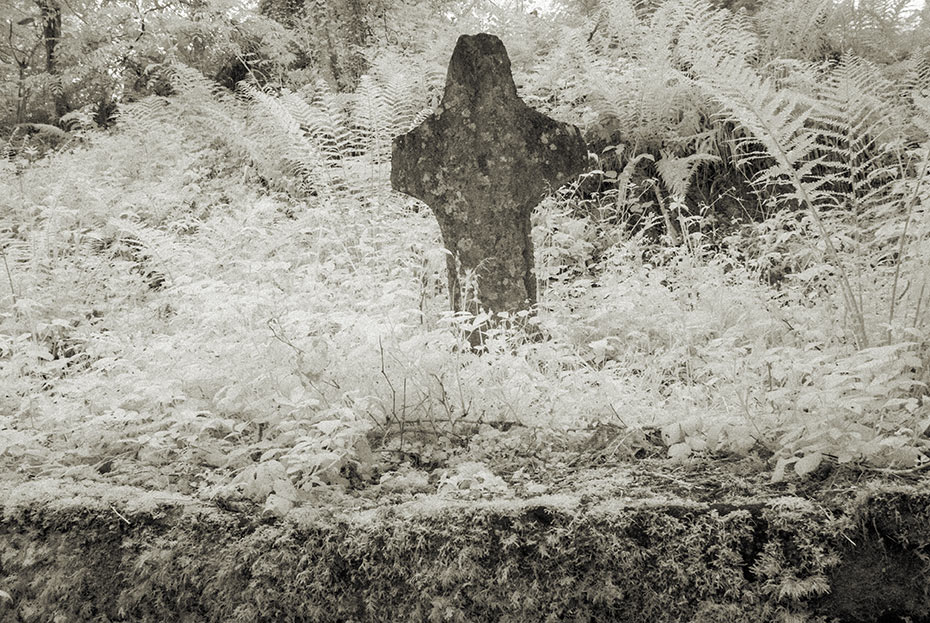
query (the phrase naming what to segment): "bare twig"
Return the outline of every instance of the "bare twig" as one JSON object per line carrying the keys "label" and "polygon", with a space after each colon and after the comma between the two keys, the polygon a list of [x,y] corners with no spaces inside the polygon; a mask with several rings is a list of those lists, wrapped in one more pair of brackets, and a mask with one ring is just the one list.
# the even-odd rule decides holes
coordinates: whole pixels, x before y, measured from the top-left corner
{"label": "bare twig", "polygon": [[17,295],[14,286],[10,269],[8,264],[7,257],[5,252],[0,251],[0,257],[2,257],[12,297],[12,301],[14,308],[17,302]]}
{"label": "bare twig", "polygon": [[[896,292],[898,285],[908,230],[910,224],[912,220],[914,210],[922,183],[927,174],[930,163],[930,150],[928,150],[924,157],[922,167],[919,175],[915,181],[913,189],[906,205],[906,220],[899,241],[898,250],[892,287],[890,301],[889,317],[888,322],[890,326],[894,318],[895,308]],[[891,328],[889,325],[888,334],[888,340],[890,343],[891,335]]]}
{"label": "bare twig", "polygon": [[128,525],[132,523],[114,507],[115,506],[110,505],[111,510],[123,521]]}

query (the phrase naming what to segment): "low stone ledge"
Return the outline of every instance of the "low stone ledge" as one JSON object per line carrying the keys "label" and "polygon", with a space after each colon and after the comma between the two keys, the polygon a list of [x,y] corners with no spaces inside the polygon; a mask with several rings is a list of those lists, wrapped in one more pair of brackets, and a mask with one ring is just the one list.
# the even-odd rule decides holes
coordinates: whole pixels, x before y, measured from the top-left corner
{"label": "low stone ledge", "polygon": [[461,501],[427,494],[406,502],[343,510],[297,509],[281,520],[263,520],[247,512],[230,512],[188,497],[96,483],[44,480],[0,487],[3,512],[0,540],[0,622],[221,622],[286,621],[333,622],[462,621],[515,622],[546,621],[700,622],[825,621],[858,622],[930,621],[930,490],[925,486],[872,485],[826,503],[786,495],[707,503],[667,495],[597,499],[567,494],[524,499]]}

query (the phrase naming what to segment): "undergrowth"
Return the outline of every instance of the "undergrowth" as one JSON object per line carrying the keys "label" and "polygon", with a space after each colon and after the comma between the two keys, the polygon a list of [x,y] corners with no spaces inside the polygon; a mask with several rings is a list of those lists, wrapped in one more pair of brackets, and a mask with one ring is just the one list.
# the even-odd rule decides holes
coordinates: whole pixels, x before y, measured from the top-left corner
{"label": "undergrowth", "polygon": [[[569,190],[544,201],[533,217],[541,302],[534,321],[545,340],[529,340],[516,328],[491,331],[480,353],[468,348],[465,335],[482,320],[446,311],[445,259],[437,226],[427,208],[388,190],[389,147],[392,137],[421,121],[440,76],[376,63],[355,94],[337,94],[320,83],[295,92],[243,85],[237,94],[222,91],[184,65],[162,67],[178,93],[125,106],[115,132],[88,134],[43,159],[0,162],[0,462],[25,475],[71,475],[213,496],[238,494],[284,510],[322,485],[359,486],[402,460],[437,467],[492,454],[503,443],[545,460],[566,439],[585,439],[604,426],[661,435],[660,452],[677,462],[753,454],[767,461],[774,479],[808,475],[828,463],[904,472],[926,467],[930,413],[928,166],[930,115],[919,72],[904,81],[852,55],[830,63],[799,61],[775,69],[751,63],[761,44],[746,20],[695,1],[669,2],[648,17],[612,2],[609,29],[550,48],[543,67],[585,66],[576,85],[553,84],[540,75],[523,88],[527,98],[582,123],[632,126],[638,134],[607,150],[623,157],[596,173],[616,182],[593,211],[583,193]],[[714,206],[689,204],[689,186],[700,167],[725,160],[750,175],[770,217],[712,237],[706,217]],[[664,53],[643,66],[641,52],[658,41]],[[643,90],[656,70],[666,77],[658,94]],[[651,150],[653,137],[673,134],[664,151]],[[593,70],[601,71],[596,91],[583,94]],[[646,101],[660,101],[666,110],[643,109]],[[630,40],[639,52],[609,43]]]}

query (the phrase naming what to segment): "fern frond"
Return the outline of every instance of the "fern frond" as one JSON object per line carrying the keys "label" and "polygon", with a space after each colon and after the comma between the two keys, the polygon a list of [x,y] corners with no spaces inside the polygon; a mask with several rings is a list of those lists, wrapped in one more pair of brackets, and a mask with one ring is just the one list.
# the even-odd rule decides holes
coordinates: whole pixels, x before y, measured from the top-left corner
{"label": "fern frond", "polygon": [[[625,140],[657,153],[659,148],[672,143],[680,154],[695,153],[695,143],[706,140],[707,125],[703,122],[714,113],[707,97],[693,84],[693,66],[712,56],[712,52],[725,50],[735,58],[744,59],[755,55],[758,41],[745,17],[715,8],[704,0],[669,0],[647,11],[628,0],[607,0],[598,27],[604,32],[588,38],[577,32],[563,49],[570,55],[578,69],[562,75],[578,74],[585,78],[583,96],[597,116],[597,125],[621,132]],[[632,38],[620,43],[620,36]]]}
{"label": "fern frond", "polygon": [[167,98],[155,95],[150,95],[134,102],[122,104],[116,113],[116,123],[124,127],[134,125],[137,130],[144,134],[156,131],[158,125],[170,122],[174,114]]}
{"label": "fern frond", "polygon": [[874,214],[875,210],[883,210],[900,199],[897,181],[902,174],[894,148],[899,138],[897,125],[890,123],[888,112],[891,105],[886,96],[893,88],[874,65],[856,57],[845,55],[826,76],[817,93],[818,114],[814,122],[820,125],[820,145],[825,155],[824,166],[832,168],[839,178],[837,203],[843,202],[858,215],[879,220],[882,214]]}
{"label": "fern frond", "polygon": [[170,62],[156,67],[153,71],[167,77],[174,91],[171,97],[150,96],[130,105],[124,105],[118,114],[118,121],[126,125],[132,125],[141,132],[154,131],[158,124],[168,124],[174,128],[184,121],[188,129],[199,134],[201,140],[221,140],[235,152],[254,157],[254,147],[244,138],[246,134],[241,112],[238,103],[228,90],[202,75],[199,71],[178,62]]}
{"label": "fern frond", "polygon": [[900,49],[906,50],[911,47],[903,33],[908,24],[908,19],[913,3],[908,0],[845,0],[837,4],[837,27],[831,29],[835,34],[839,48],[861,56],[888,61],[897,60]]}
{"label": "fern frond", "polygon": [[[542,61],[536,65],[532,81],[534,85],[532,92],[523,95],[529,104],[554,116],[571,121],[585,127],[600,126],[599,118],[611,119],[614,114],[624,110],[623,102],[627,94],[617,94],[618,102],[612,100],[614,90],[596,82],[592,76],[600,76],[605,81],[615,81],[618,70],[630,62],[621,60],[613,61],[604,55],[591,40],[593,35],[589,29],[576,28],[567,30]],[[588,107],[577,106],[581,102],[589,103]]]}
{"label": "fern frond", "polygon": [[698,69],[703,84],[726,108],[731,120],[743,126],[753,136],[743,141],[758,144],[761,148],[750,147],[748,158],[770,157],[773,163],[761,172],[756,181],[766,184],[786,184],[794,190],[783,197],[794,200],[808,209],[817,227],[830,261],[838,273],[843,299],[855,325],[854,332],[858,345],[864,348],[869,344],[860,302],[855,295],[848,272],[827,226],[823,211],[837,206],[837,196],[833,189],[842,179],[827,154],[816,130],[817,110],[813,98],[786,90],[777,90],[771,78],[763,78],[742,61],[722,53],[715,63],[704,62]]}
{"label": "fern frond", "polygon": [[913,51],[902,64],[904,71],[898,82],[902,91],[910,96],[930,96],[930,47]]}
{"label": "fern frond", "polygon": [[[756,181],[760,183],[785,183],[800,175],[795,166],[810,165],[817,144],[808,127],[814,103],[809,97],[791,92],[778,90],[772,79],[762,77],[742,60],[722,54],[716,61],[705,58],[696,66],[701,82],[710,94],[723,104],[728,111],[730,119],[745,128],[751,136],[739,140],[743,160],[741,164],[752,163],[760,158],[772,157],[775,165],[764,170]],[[830,197],[812,190],[811,203],[817,207],[830,202]],[[805,183],[804,187],[809,188],[812,184]]]}
{"label": "fern frond", "polygon": [[370,74],[361,77],[355,96],[354,118],[364,150],[370,154],[378,162],[383,161],[389,153],[390,141],[393,137],[393,129],[391,109],[385,96],[385,91]]}
{"label": "fern frond", "polygon": [[[923,203],[920,198],[930,194],[930,138],[914,151],[916,164],[914,165],[915,175],[904,183],[906,195],[904,205],[905,221],[901,230],[897,250],[897,258],[891,290],[888,323],[890,327],[895,319],[896,305],[898,301],[898,289],[902,274],[902,267],[906,259],[910,259],[917,268],[910,273],[922,276],[920,285],[911,294],[914,310],[913,320],[909,326],[919,330],[923,328],[926,322],[930,322],[929,304],[926,300],[930,286],[927,276],[930,272],[930,210]],[[917,113],[917,125],[930,135],[930,94],[914,96],[914,103]],[[907,258],[907,250],[909,246],[918,249]]]}
{"label": "fern frond", "polygon": [[[238,89],[241,97],[250,104],[250,139],[258,148],[259,156],[253,160],[267,179],[278,179],[282,173],[296,179],[299,186],[306,188],[318,188],[329,185],[324,158],[318,147],[306,133],[300,120],[312,114],[305,102],[296,94],[285,92],[280,98],[247,83],[240,83]],[[279,167],[283,170],[279,174],[274,170]]]}
{"label": "fern frond", "polygon": [[389,156],[393,138],[407,131],[415,126],[419,115],[423,108],[416,103],[421,89],[416,78],[405,73],[399,72],[393,76],[376,77],[372,75],[363,76],[355,93],[353,116],[353,123],[363,142],[365,150],[378,162],[386,160]]}
{"label": "fern frond", "polygon": [[[387,126],[391,139],[410,130],[429,116],[439,101],[444,88],[446,67],[432,58],[423,59],[390,52],[379,54],[377,58],[372,60],[372,67],[367,79],[379,92],[377,99],[386,109],[380,114],[386,118],[381,123]],[[355,118],[357,124],[364,125],[358,116],[365,115],[359,108],[366,105],[364,99],[357,91]]]}
{"label": "fern frond", "polygon": [[919,105],[921,98],[930,97],[930,48],[916,49],[903,61],[892,69],[897,73],[893,81],[897,98],[897,104],[904,118],[915,131],[911,134],[922,134],[922,139],[930,136],[925,130],[921,130],[919,125],[915,122],[922,116]]}
{"label": "fern frond", "polygon": [[765,60],[790,58],[805,61],[821,60],[830,54],[831,49],[828,33],[828,28],[838,10],[833,0],[768,0],[753,18],[764,40]]}
{"label": "fern frond", "polygon": [[211,112],[215,111],[217,103],[227,107],[234,107],[234,98],[228,90],[214,81],[206,77],[198,70],[179,62],[172,62],[163,66],[164,71],[176,93],[186,100],[188,104],[205,108]]}
{"label": "fern frond", "polygon": [[420,99],[421,93],[425,93],[427,89],[421,77],[407,73],[398,73],[379,80],[382,87],[385,106],[390,114],[390,125],[391,138],[404,133],[416,126],[418,117],[424,112],[428,114],[432,111]]}
{"label": "fern frond", "polygon": [[748,19],[742,15],[736,15],[725,9],[718,9],[705,0],[675,0],[661,4],[650,22],[650,31],[660,34],[662,46],[670,51],[672,61],[679,67],[686,70],[710,51],[740,59],[750,59],[756,56],[759,41]]}
{"label": "fern frond", "polygon": [[603,30],[603,37],[606,48],[615,51],[616,56],[630,57],[635,55],[637,43],[648,36],[648,26],[638,13],[635,4],[630,0],[610,0],[602,4],[601,13],[598,17],[597,28]]}
{"label": "fern frond", "polygon": [[[923,316],[927,315],[927,305],[924,298],[928,284],[927,274],[930,268],[930,209],[919,205],[919,197],[925,196],[930,186],[930,143],[920,150],[922,157],[917,168],[917,176],[907,183],[907,198],[904,206],[906,217],[899,236],[893,281],[891,288],[888,322],[889,328],[895,319],[896,305],[898,301],[898,289],[908,245],[917,246],[918,252],[911,258],[919,267],[911,273],[922,276],[923,282],[916,294],[914,317],[911,326],[916,329],[922,328]],[[930,113],[930,100],[927,100],[927,112]],[[923,306],[923,315],[920,314]]]}
{"label": "fern frond", "polygon": [[656,167],[665,186],[676,200],[683,202],[686,196],[697,165],[701,163],[719,160],[717,156],[704,153],[698,153],[678,158],[668,151],[663,151],[661,159],[656,162]]}
{"label": "fern frond", "polygon": [[353,134],[348,110],[351,104],[349,96],[333,92],[326,81],[318,81],[315,87],[315,93],[309,109],[310,117],[307,121],[307,128],[329,162],[335,163],[361,149],[361,141]]}
{"label": "fern frond", "polygon": [[915,125],[922,129],[930,137],[930,92],[913,96],[913,101],[916,113],[914,120]]}

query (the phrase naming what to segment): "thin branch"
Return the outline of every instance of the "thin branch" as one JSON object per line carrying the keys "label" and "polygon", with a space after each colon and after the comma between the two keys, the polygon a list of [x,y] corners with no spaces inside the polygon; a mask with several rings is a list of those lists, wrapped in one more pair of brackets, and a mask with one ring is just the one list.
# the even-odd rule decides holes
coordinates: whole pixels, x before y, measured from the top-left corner
{"label": "thin branch", "polygon": [[[891,324],[894,319],[896,294],[902,265],[907,233],[913,217],[914,210],[922,183],[927,174],[930,163],[930,148],[929,146],[925,154],[920,174],[915,181],[912,193],[906,205],[906,220],[899,241],[898,250],[891,293],[888,323]],[[889,326],[889,341],[891,328]]]}
{"label": "thin branch", "polygon": [[7,257],[5,252],[0,251],[0,257],[2,257],[8,281],[12,296],[12,301],[15,308],[17,301],[17,295],[15,291],[14,285],[10,269],[8,264]]}

